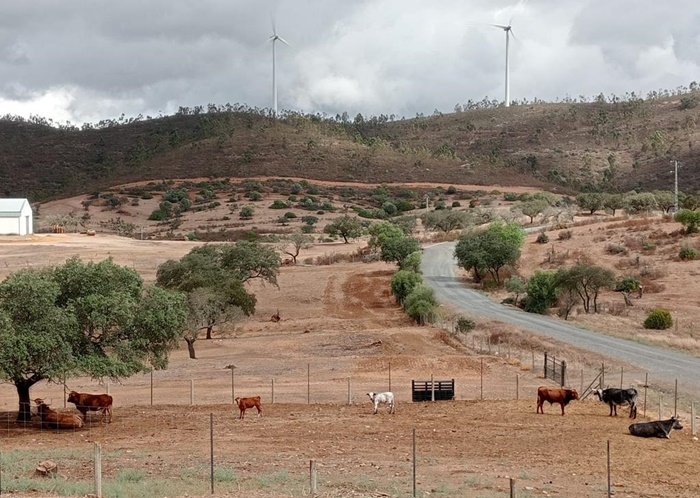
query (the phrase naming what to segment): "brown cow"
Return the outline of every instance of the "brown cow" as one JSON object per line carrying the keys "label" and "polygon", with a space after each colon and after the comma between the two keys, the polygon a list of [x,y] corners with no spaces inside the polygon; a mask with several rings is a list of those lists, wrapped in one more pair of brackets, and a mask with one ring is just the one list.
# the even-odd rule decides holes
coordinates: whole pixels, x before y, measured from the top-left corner
{"label": "brown cow", "polygon": [[78,415],[67,413],[60,413],[50,408],[41,398],[38,398],[33,401],[37,404],[37,410],[43,426],[59,429],[77,429],[83,427],[84,424],[82,419]]}
{"label": "brown cow", "polygon": [[259,417],[262,416],[261,399],[259,395],[254,397],[236,397],[235,401],[238,405],[240,411],[239,418],[243,420],[246,409],[255,407],[257,409]]}
{"label": "brown cow", "polygon": [[113,399],[111,395],[107,394],[95,394],[81,393],[74,391],[70,391],[67,401],[75,404],[77,409],[81,412],[84,421],[87,421],[87,411],[102,411],[102,416],[99,422],[103,422],[106,417],[109,424],[112,420],[112,412],[111,408],[113,403]]}
{"label": "brown cow", "polygon": [[553,388],[545,386],[541,386],[538,388],[537,401],[537,413],[543,413],[543,403],[547,400],[550,404],[557,403],[561,404],[562,417],[565,413],[565,407],[570,401],[579,399],[578,393],[575,389],[559,388]]}

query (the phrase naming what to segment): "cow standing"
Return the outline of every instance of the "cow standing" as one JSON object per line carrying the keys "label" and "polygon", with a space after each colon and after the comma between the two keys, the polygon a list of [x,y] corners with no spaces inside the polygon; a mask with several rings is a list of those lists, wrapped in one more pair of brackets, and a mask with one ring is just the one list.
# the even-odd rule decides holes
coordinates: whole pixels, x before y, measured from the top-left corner
{"label": "cow standing", "polygon": [[83,427],[84,424],[82,419],[77,415],[69,413],[61,413],[49,407],[40,397],[34,400],[37,405],[37,411],[41,420],[41,424],[46,427],[60,429],[77,429]]}
{"label": "cow standing", "polygon": [[239,419],[243,419],[246,409],[252,408],[256,408],[258,413],[258,417],[262,416],[261,399],[260,395],[253,397],[236,397],[235,401],[238,405],[240,413],[239,414]]}
{"label": "cow standing", "polygon": [[113,399],[111,395],[107,394],[95,394],[81,393],[74,391],[70,391],[67,401],[75,404],[77,409],[81,412],[84,421],[87,422],[87,411],[99,411],[103,414],[99,422],[103,422],[107,417],[107,423],[111,423],[112,419],[112,409]]}
{"label": "cow standing", "polygon": [[609,388],[607,389],[598,389],[594,390],[594,394],[597,396],[599,400],[608,404],[610,408],[610,412],[609,416],[617,415],[616,409],[618,405],[629,405],[630,409],[629,418],[637,418],[637,401],[638,393],[635,388],[624,389],[614,388]]}
{"label": "cow standing", "polygon": [[543,413],[543,404],[546,400],[550,405],[554,403],[559,403],[561,406],[562,417],[565,415],[565,406],[569,404],[570,401],[579,399],[578,393],[575,389],[561,388],[553,388],[545,386],[541,386],[538,388],[537,399],[537,413]]}
{"label": "cow standing", "polygon": [[395,414],[395,401],[394,394],[391,392],[376,393],[370,392],[366,394],[372,400],[374,408],[374,414],[376,415],[378,412],[378,408],[380,403],[385,403],[388,405],[390,414]]}
{"label": "cow standing", "polygon": [[670,438],[670,434],[673,429],[682,429],[683,427],[678,418],[674,416],[671,419],[647,422],[634,423],[629,426],[629,430],[630,434],[640,437],[649,437]]}

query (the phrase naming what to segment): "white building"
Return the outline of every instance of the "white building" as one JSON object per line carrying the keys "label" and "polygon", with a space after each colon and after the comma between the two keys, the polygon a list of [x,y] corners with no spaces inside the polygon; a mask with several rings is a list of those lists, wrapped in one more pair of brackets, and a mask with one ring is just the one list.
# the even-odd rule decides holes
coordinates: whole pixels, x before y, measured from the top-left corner
{"label": "white building", "polygon": [[31,206],[27,199],[16,199],[0,198],[0,235],[27,235],[33,233],[33,214]]}

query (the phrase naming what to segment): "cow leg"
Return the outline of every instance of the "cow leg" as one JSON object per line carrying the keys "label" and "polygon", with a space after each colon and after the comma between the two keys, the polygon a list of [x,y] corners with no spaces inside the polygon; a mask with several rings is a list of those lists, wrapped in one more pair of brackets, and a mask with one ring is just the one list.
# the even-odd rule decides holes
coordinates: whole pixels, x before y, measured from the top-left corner
{"label": "cow leg", "polygon": [[258,412],[258,417],[261,417],[262,415],[262,408],[259,406],[256,407]]}
{"label": "cow leg", "polygon": [[562,416],[566,415],[565,414],[565,407],[564,403],[561,403],[561,408]]}
{"label": "cow leg", "polygon": [[245,408],[240,408],[239,420],[240,419],[244,419]]}

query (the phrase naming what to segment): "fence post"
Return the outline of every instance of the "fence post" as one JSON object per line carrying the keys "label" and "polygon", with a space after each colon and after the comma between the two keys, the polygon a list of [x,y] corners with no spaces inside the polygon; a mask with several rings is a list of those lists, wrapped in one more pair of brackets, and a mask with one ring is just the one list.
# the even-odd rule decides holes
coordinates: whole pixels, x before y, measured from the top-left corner
{"label": "fence post", "polygon": [[481,358],[480,378],[480,399],[483,400],[483,358]]}
{"label": "fence post", "polygon": [[310,404],[310,364],[307,364],[307,404]]}
{"label": "fence post", "polygon": [[565,360],[561,360],[561,385],[563,388],[566,384],[566,369],[567,365]]}
{"label": "fence post", "polygon": [[676,378],[675,382],[674,395],[674,417],[677,417],[677,410],[678,390],[678,381]]}
{"label": "fence post", "polygon": [[101,448],[100,443],[95,442],[94,445],[94,493],[97,498],[102,498],[101,465]]}
{"label": "fence post", "polygon": [[544,377],[546,380],[547,376],[547,368],[548,358],[548,354],[545,350],[544,355]]}
{"label": "fence post", "polygon": [[584,387],[584,369],[581,369],[581,384],[580,393],[583,393]]}
{"label": "fence post", "polygon": [[315,459],[310,459],[310,492],[313,497],[317,494],[317,470],[316,463]]}
{"label": "fence post", "polygon": [[110,394],[110,382],[108,379],[106,382],[106,393],[109,394]]}
{"label": "fence post", "polygon": [[663,395],[660,391],[659,396],[659,420],[663,419],[662,418],[662,401]]}
{"label": "fence post", "polygon": [[697,423],[696,416],[695,401],[691,402],[691,435],[694,436],[697,434]]}
{"label": "fence post", "polygon": [[535,371],[535,354],[534,350],[531,350],[532,356],[532,366],[531,370],[533,373],[534,375]]}
{"label": "fence post", "polygon": [[515,480],[514,478],[510,478],[509,480],[510,484],[510,498],[514,498],[516,497],[515,492]]}
{"label": "fence post", "polygon": [[392,385],[391,380],[391,361],[389,361],[388,364],[388,368],[389,386],[389,392],[391,392],[392,391],[391,386]]}
{"label": "fence post", "polygon": [[623,382],[624,368],[622,365],[621,370],[620,385],[620,389],[624,388],[623,387]]}
{"label": "fence post", "polygon": [[416,430],[414,427],[413,432],[413,470],[412,474],[413,486],[413,497],[415,498],[416,496]]}
{"label": "fence post", "polygon": [[232,404],[235,404],[235,376],[234,371],[235,367],[231,364],[231,386]]}
{"label": "fence post", "polygon": [[644,400],[643,413],[646,418],[647,393],[648,385],[648,371],[645,375],[644,394]]}
{"label": "fence post", "polygon": [[600,383],[600,387],[601,389],[605,389],[605,384],[604,380],[605,372],[605,368],[604,363],[602,363],[601,372]]}
{"label": "fence post", "polygon": [[150,401],[151,407],[153,404],[153,369],[151,369],[150,374]]}
{"label": "fence post", "polygon": [[435,375],[431,374],[431,401],[434,402],[435,400],[434,381],[434,376]]}
{"label": "fence post", "polygon": [[214,494],[214,440],[213,433],[214,435],[213,426],[213,413],[210,413],[210,476],[211,490],[211,494]]}
{"label": "fence post", "polygon": [[610,451],[610,440],[607,440],[607,494],[608,498],[611,498],[612,494],[611,485],[611,474]]}

